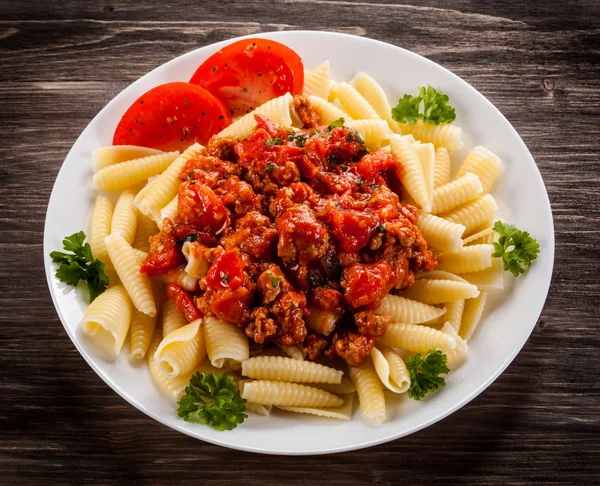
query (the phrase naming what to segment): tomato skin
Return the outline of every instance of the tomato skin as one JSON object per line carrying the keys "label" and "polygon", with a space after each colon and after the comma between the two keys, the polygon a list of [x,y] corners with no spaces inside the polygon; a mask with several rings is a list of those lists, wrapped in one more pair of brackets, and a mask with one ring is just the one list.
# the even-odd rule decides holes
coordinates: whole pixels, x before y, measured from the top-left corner
{"label": "tomato skin", "polygon": [[269,100],[290,92],[294,95],[301,93],[304,83],[304,68],[300,57],[293,50],[282,44],[273,40],[258,38],[250,38],[235,42],[219,50],[198,67],[190,80],[191,83],[204,87],[225,103],[234,115],[243,115]]}
{"label": "tomato skin", "polygon": [[159,275],[164,274],[176,267],[183,262],[183,256],[180,250],[176,244],[176,240],[172,233],[173,225],[172,221],[167,219],[164,224],[162,230],[156,235],[150,237],[150,249],[147,256],[140,269],[140,273],[145,273],[149,275]]}
{"label": "tomato skin", "polygon": [[244,315],[248,313],[252,301],[254,297],[254,293],[251,289],[244,287],[239,287],[234,290],[229,289],[216,292],[212,298],[211,305],[211,312],[224,321],[232,324],[239,325],[244,319]]}
{"label": "tomato skin", "polygon": [[381,301],[389,291],[393,282],[392,267],[385,261],[381,260],[371,264],[355,264],[344,270],[345,290],[344,296],[349,305],[355,309],[359,307],[375,304]]}
{"label": "tomato skin", "polygon": [[224,290],[225,289],[234,290],[240,286],[244,279],[243,264],[243,260],[238,250],[231,250],[225,252],[214,261],[206,275],[206,279],[209,286],[214,289]]}
{"label": "tomato skin", "polygon": [[351,209],[344,210],[340,209],[332,213],[332,232],[338,241],[340,246],[341,250],[347,253],[354,253],[367,245],[379,223],[378,218],[374,215]]}
{"label": "tomato skin", "polygon": [[176,220],[177,225],[194,227],[201,231],[208,231],[213,233],[218,233],[227,227],[230,221],[229,216],[229,212],[222,201],[209,186],[201,182],[192,180],[193,181],[186,181],[180,184],[178,194],[178,214]]}
{"label": "tomato skin", "polygon": [[113,145],[134,145],[167,150],[184,150],[195,142],[206,144],[212,135],[216,134],[231,123],[231,114],[224,104],[206,90],[197,85],[183,82],[172,82],[152,88],[135,101],[123,115],[114,133]]}
{"label": "tomato skin", "polygon": [[365,182],[373,180],[380,172],[385,172],[390,168],[398,164],[394,156],[380,151],[376,151],[363,156],[357,165],[357,170]]}
{"label": "tomato skin", "polygon": [[185,317],[189,323],[202,317],[202,315],[196,306],[191,296],[184,290],[173,282],[172,282],[167,285],[166,289],[168,298],[174,302],[177,308]]}

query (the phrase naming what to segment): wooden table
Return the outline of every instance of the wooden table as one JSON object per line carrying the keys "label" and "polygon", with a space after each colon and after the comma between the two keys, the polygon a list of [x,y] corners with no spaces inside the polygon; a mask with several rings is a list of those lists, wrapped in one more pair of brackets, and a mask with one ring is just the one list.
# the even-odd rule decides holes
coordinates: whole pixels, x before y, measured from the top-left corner
{"label": "wooden table", "polygon": [[[0,484],[84,483],[259,484],[386,485],[438,481],[453,483],[595,482],[600,474],[599,333],[600,153],[598,146],[600,119],[600,3],[592,1],[520,2],[427,1],[404,6],[384,0],[342,1],[312,1],[244,0],[227,2],[124,0],[84,2],[4,0],[0,5],[0,149],[2,164],[0,168]],[[544,312],[526,346],[505,373],[477,399],[447,419],[412,436],[364,451],[317,457],[269,457],[223,449],[178,434],[143,415],[113,392],[85,363],[64,332],[48,293],[42,262],[42,237],[46,207],[53,182],[67,151],[88,122],[111,98],[144,73],[189,50],[234,36],[283,29],[328,30],[362,35],[396,44],[423,55],[455,72],[485,95],[507,116],[529,147],[543,175],[551,199],[556,228],[556,260],[553,283]]]}

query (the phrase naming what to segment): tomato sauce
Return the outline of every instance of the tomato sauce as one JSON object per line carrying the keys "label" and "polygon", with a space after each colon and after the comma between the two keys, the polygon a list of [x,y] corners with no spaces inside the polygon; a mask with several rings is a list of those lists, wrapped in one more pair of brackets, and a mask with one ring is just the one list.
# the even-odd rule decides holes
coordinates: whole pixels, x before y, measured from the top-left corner
{"label": "tomato sauce", "polygon": [[[211,139],[204,156],[189,161],[181,173],[178,214],[174,219],[165,221],[161,233],[153,238],[150,252],[141,270],[153,274],[165,273],[182,262],[181,243],[190,238],[209,249],[210,268],[192,297],[199,314],[212,315],[239,327],[255,342],[302,346],[309,360],[324,356],[342,359],[354,367],[363,362],[379,336],[385,331],[389,318],[374,312],[388,292],[396,292],[412,285],[415,272],[432,270],[437,263],[416,225],[418,214],[416,207],[401,204],[398,195],[401,166],[392,155],[381,152],[368,153],[359,134],[346,127],[319,126],[306,101],[302,101],[306,129],[296,130],[280,127],[261,115],[255,115],[259,127],[245,141]],[[175,290],[170,291],[190,318],[197,315],[189,309],[189,300]]]}

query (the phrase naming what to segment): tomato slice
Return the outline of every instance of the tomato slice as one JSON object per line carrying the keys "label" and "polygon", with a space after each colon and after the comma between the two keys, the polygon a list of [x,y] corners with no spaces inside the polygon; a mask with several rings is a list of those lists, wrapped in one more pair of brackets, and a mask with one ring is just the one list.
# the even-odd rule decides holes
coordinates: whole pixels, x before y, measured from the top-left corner
{"label": "tomato slice", "polygon": [[167,150],[184,150],[190,145],[196,142],[206,144],[212,135],[216,134],[231,123],[231,117],[228,109],[216,98],[203,88],[194,84],[182,82],[172,82],[153,88],[140,97],[130,106],[121,119],[114,133],[113,145],[134,145]]}
{"label": "tomato slice", "polygon": [[302,92],[304,81],[304,70],[301,58],[293,50],[282,44],[269,39],[251,38],[238,41],[219,50],[198,67],[190,81],[205,88],[224,102],[234,116],[240,116],[249,112],[269,100],[290,92],[294,95]]}
{"label": "tomato slice", "polygon": [[177,308],[185,317],[188,322],[191,322],[202,317],[202,315],[196,306],[191,296],[184,290],[173,282],[168,284],[166,289],[168,298],[174,302]]}

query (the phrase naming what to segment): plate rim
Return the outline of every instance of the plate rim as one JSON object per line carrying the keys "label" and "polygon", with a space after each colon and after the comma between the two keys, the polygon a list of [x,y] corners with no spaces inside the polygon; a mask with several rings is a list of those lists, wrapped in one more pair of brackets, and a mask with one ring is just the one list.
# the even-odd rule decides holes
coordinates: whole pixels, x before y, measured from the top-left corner
{"label": "plate rim", "polygon": [[[313,30],[287,30],[256,33],[235,37],[196,48],[171,59],[131,82],[115,96],[90,120],[74,142],[65,157],[55,178],[46,209],[43,238],[44,265],[47,283],[54,307],[65,331],[79,353],[96,374],[118,395],[141,412],[165,426],[173,430],[202,441],[231,449],[262,454],[293,456],[333,454],[363,449],[390,442],[415,433],[440,421],[463,407],[476,398],[494,382],[515,359],[529,339],[535,328],[545,305],[552,281],[555,259],[555,235],[552,209],[547,189],[536,162],[527,146],[517,131],[506,117],[492,102],[469,83],[445,67],[421,55],[396,45],[367,37],[344,33]],[[404,55],[415,57],[420,62],[432,65],[443,70],[458,82],[463,84],[476,96],[497,113],[514,133],[534,164],[536,175],[544,190],[545,199],[544,203],[549,210],[548,232],[550,236],[547,249],[549,261],[543,292],[543,301],[531,330],[522,343],[507,356],[501,367],[479,386],[451,407],[425,421],[400,432],[375,439],[368,439],[345,446],[316,449],[285,450],[235,444],[229,441],[202,435],[185,427],[183,421],[181,425],[167,423],[157,414],[146,408],[143,404],[120,389],[103,370],[96,365],[66,324],[66,319],[59,305],[57,296],[52,284],[53,270],[49,264],[48,231],[50,224],[48,213],[52,201],[58,197],[56,190],[56,182],[65,168],[65,162],[73,151],[75,146],[88,127],[135,84],[149,77],[156,71],[204,49],[217,49],[237,40],[259,37],[279,40],[291,35],[299,35],[341,37],[359,39],[377,46],[391,47],[402,51]]]}

